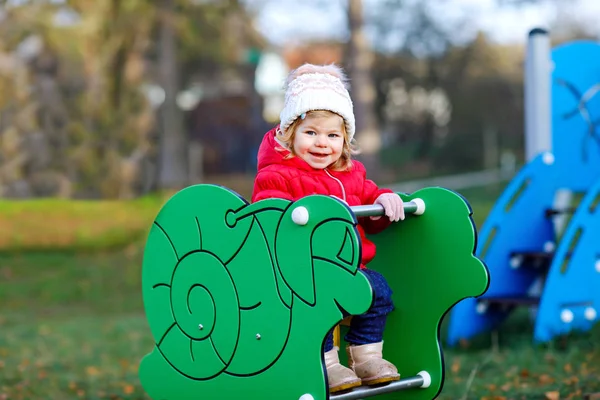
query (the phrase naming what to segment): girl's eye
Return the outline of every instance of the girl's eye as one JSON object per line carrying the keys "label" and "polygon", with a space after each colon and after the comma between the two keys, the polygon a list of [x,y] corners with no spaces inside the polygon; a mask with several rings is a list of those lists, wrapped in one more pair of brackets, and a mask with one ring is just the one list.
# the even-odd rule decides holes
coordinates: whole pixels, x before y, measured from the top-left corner
{"label": "girl's eye", "polygon": [[328,135],[330,136],[328,137],[332,138],[336,138],[340,135],[332,133]]}
{"label": "girl's eye", "polygon": [[315,135],[316,133],[314,131],[311,130],[304,132],[309,135]]}

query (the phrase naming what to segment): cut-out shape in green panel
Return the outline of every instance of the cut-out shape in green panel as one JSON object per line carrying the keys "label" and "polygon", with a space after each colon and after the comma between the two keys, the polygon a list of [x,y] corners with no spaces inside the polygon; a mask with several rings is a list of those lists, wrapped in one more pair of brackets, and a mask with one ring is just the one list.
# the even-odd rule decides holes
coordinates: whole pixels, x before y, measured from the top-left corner
{"label": "cut-out shape in green panel", "polygon": [[[421,371],[427,371],[431,376],[431,386],[427,388],[415,388],[379,396],[378,399],[434,399],[442,388],[444,376],[441,346],[439,342],[439,329],[444,314],[455,304],[464,298],[480,296],[486,291],[489,284],[489,276],[487,268],[474,254],[476,242],[476,231],[471,216],[472,212],[469,206],[461,196],[449,190],[441,188],[426,188],[409,195],[400,194],[405,202],[419,197],[425,202],[426,208],[424,214],[418,216],[408,214],[405,220],[393,224],[381,233],[369,237],[377,244],[377,256],[368,266],[384,275],[393,291],[394,311],[389,314],[384,335],[383,353],[385,358],[396,365],[402,378],[414,377]],[[341,338],[345,333],[347,327],[342,327]]]}
{"label": "cut-out shape in green panel", "polygon": [[365,313],[372,301],[372,291],[367,279],[359,272],[360,242],[356,227],[356,219],[350,209],[340,201],[326,196],[310,196],[295,202],[273,198],[249,205],[236,194],[224,188],[211,185],[195,185],[175,194],[161,209],[150,231],[144,253],[142,280],[145,310],[155,343],[153,351],[142,359],[139,374],[144,389],[154,400],[203,399],[297,399],[308,393],[316,400],[327,399],[322,350],[324,335],[343,318],[342,310],[352,314]]}

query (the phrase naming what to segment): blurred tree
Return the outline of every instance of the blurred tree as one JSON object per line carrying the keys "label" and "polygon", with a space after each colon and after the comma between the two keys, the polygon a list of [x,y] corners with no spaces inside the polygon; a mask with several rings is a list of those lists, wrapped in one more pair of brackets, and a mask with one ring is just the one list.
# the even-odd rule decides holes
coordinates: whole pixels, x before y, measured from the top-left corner
{"label": "blurred tree", "polygon": [[380,172],[379,168],[378,155],[381,145],[380,133],[374,107],[376,98],[376,93],[374,85],[372,68],[373,66],[374,56],[365,31],[363,4],[362,0],[349,0],[347,9],[348,27],[350,34],[347,57],[349,68],[349,76],[351,81],[355,116],[356,114],[356,137],[363,154],[362,158],[372,178],[377,178]]}
{"label": "blurred tree", "polygon": [[175,24],[175,0],[160,0],[159,5],[159,24],[160,28],[158,49],[160,74],[160,81],[165,93],[165,100],[161,107],[162,131],[160,146],[158,186],[162,189],[177,190],[181,189],[189,183],[188,176],[187,152],[188,146],[186,134],[183,128],[182,114],[176,103],[177,95],[181,87],[179,80],[180,71],[178,66],[176,29]]}
{"label": "blurred tree", "polygon": [[[229,11],[241,9],[237,1],[217,2],[190,0],[165,0],[159,4],[150,0],[100,1],[73,0],[66,2],[46,0],[1,5],[4,16],[0,22],[0,143],[5,143],[0,154],[0,194],[6,196],[131,197],[155,187],[157,176],[163,188],[177,188],[187,183],[187,137],[176,102],[181,86],[193,80],[191,72],[207,64],[217,71],[220,66],[240,63],[239,54],[232,57],[226,22]],[[157,165],[157,137],[162,137],[165,151],[161,153],[162,175]],[[162,127],[157,129],[154,109],[160,105]]]}
{"label": "blurred tree", "polygon": [[376,124],[371,107],[375,97],[375,93],[371,73],[371,69],[373,65],[373,56],[364,27],[363,8],[362,0],[349,0],[347,10],[348,24],[350,33],[350,37],[348,49],[348,58],[354,95],[355,111],[360,117],[357,123],[357,131],[361,132],[363,144],[367,153],[373,153],[377,151],[380,145],[376,130]]}
{"label": "blurred tree", "polygon": [[490,42],[481,33],[471,42],[463,46],[450,46],[443,56],[414,59],[410,54],[379,56],[376,71],[381,92],[386,142],[384,157],[385,161],[393,161],[402,171],[402,164],[425,168],[420,174],[457,172],[496,166],[501,149],[509,149],[518,153],[522,150],[523,119],[522,82],[522,47],[500,46]]}
{"label": "blurred tree", "polygon": [[[28,105],[35,110],[27,127],[21,127],[21,137],[36,140],[23,140],[20,147],[23,163],[18,174],[7,180],[5,186],[22,188],[4,194],[11,196],[86,196],[131,197],[137,190],[140,161],[148,154],[150,147],[148,135],[154,117],[139,87],[144,77],[143,56],[150,26],[146,20],[137,18],[138,14],[148,12],[146,1],[136,0],[125,4],[116,1],[104,2],[70,1],[68,5],[50,1],[26,2],[4,7],[6,18],[1,21],[2,43],[6,55],[21,64],[19,73],[29,77],[27,82],[14,82],[11,93],[4,93],[14,103],[18,99],[15,94],[24,91],[28,94]],[[3,111],[8,116],[7,129],[16,127],[10,121],[11,107],[4,107]],[[34,40],[38,43],[36,51],[22,52]]]}

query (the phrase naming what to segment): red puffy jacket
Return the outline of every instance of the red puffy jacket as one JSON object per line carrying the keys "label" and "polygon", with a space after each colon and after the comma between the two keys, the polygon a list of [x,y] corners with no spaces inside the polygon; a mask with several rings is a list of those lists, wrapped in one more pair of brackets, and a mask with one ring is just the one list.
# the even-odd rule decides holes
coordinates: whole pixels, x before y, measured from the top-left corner
{"label": "red puffy jacket", "polygon": [[[345,201],[349,206],[373,204],[379,195],[394,192],[388,189],[379,189],[374,182],[366,178],[366,171],[363,164],[353,160],[353,166],[347,171],[318,170],[313,168],[300,157],[285,158],[289,151],[281,149],[281,145],[275,141],[276,127],[265,134],[258,152],[258,171],[254,184],[252,203],[268,198],[280,198],[292,200],[315,194],[335,196]],[[365,233],[374,234],[386,228],[390,223],[389,219],[384,217],[374,221],[367,217],[358,218],[358,229],[362,242],[362,268],[376,256],[376,245],[365,237]]]}

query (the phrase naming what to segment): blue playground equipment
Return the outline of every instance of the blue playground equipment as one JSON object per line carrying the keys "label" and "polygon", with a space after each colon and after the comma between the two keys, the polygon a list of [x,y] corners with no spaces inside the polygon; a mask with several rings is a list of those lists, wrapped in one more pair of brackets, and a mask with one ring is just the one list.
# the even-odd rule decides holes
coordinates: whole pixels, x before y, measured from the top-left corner
{"label": "blue playground equipment", "polygon": [[518,306],[537,307],[533,340],[542,343],[569,332],[589,330],[598,319],[597,312],[600,308],[600,133],[597,128],[600,116],[600,44],[590,41],[575,41],[549,50],[547,32],[538,29],[531,31],[526,74],[527,142],[528,162],[509,184],[493,208],[480,233],[476,255],[486,263],[490,272],[490,287],[480,298],[468,298],[457,304],[452,310],[448,333],[448,344],[453,345],[496,327]]}

